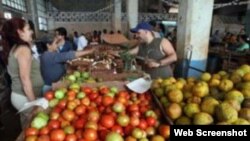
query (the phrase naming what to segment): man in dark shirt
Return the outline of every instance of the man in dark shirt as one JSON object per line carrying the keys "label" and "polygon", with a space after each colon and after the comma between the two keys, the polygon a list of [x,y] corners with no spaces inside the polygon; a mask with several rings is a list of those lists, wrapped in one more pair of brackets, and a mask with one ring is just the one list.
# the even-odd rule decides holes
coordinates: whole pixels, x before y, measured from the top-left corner
{"label": "man in dark shirt", "polygon": [[94,48],[82,51],[75,51],[61,52],[63,53],[57,52],[58,46],[57,42],[55,39],[51,45],[47,45],[48,47],[48,51],[44,52],[41,56],[40,60],[41,64],[41,71],[43,79],[44,79],[45,85],[43,89],[43,93],[44,93],[50,89],[51,89],[52,83],[54,83],[56,82],[66,73],[65,64],[68,60],[70,60],[86,55],[90,54],[94,52]]}
{"label": "man in dark shirt", "polygon": [[64,27],[60,27],[56,29],[55,32],[56,36],[55,37],[57,41],[58,46],[59,44],[58,51],[59,52],[67,52],[73,50],[73,46],[70,41],[66,40],[67,36],[67,32],[65,28]]}

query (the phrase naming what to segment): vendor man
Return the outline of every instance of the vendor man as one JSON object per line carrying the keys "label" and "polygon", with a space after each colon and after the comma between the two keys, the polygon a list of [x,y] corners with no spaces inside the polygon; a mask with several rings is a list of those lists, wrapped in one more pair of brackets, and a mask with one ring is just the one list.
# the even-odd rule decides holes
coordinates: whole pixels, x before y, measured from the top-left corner
{"label": "vendor man", "polygon": [[144,60],[144,64],[143,62],[142,68],[146,73],[150,74],[151,78],[153,79],[160,78],[158,77],[164,78],[173,76],[173,70],[170,65],[177,60],[177,56],[175,51],[173,47],[169,41],[165,38],[155,38],[152,31],[153,27],[149,24],[145,22],[143,22],[139,24],[134,28],[130,30],[132,33],[136,33],[141,43],[140,45],[131,50],[130,49],[130,53],[139,56],[136,58],[143,58]]}

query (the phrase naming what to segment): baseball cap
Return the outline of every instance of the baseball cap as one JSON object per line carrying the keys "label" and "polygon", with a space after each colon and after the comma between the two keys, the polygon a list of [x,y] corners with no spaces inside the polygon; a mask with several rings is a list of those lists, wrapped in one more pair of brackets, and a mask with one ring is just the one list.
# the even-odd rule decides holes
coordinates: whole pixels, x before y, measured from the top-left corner
{"label": "baseball cap", "polygon": [[146,22],[141,22],[143,23],[139,23],[135,28],[130,29],[131,32],[134,33],[138,32],[140,29],[146,30],[150,30],[149,31],[153,30],[153,28],[150,24]]}

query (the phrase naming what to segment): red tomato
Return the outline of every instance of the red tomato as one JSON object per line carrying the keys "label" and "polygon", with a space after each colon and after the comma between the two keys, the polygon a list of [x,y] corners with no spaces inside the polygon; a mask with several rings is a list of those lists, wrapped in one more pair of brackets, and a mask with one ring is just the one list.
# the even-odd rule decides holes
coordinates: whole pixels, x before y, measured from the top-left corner
{"label": "red tomato", "polygon": [[123,128],[122,127],[118,125],[114,125],[111,129],[113,131],[118,133],[123,136],[124,135]]}
{"label": "red tomato", "polygon": [[124,131],[125,135],[131,135],[131,133],[134,128],[133,126],[129,125],[127,126],[126,126]]}
{"label": "red tomato", "polygon": [[49,129],[58,129],[60,126],[60,122],[57,120],[50,120],[48,124]]}
{"label": "red tomato", "polygon": [[97,105],[101,105],[102,101],[102,96],[98,96],[95,100],[95,102]]}
{"label": "red tomato", "polygon": [[42,135],[38,137],[37,141],[50,141],[50,139],[48,135]]}
{"label": "red tomato", "polygon": [[142,101],[146,101],[145,94],[141,94],[143,95],[139,95],[139,100]]}
{"label": "red tomato", "polygon": [[129,97],[129,93],[126,91],[121,91],[118,93],[118,97],[125,97],[127,99]]}
{"label": "red tomato", "polygon": [[145,130],[148,126],[146,120],[142,119],[141,119],[138,127],[142,129],[143,130]]}
{"label": "red tomato", "polygon": [[98,132],[100,140],[104,141],[106,137],[106,135],[111,131],[107,130],[103,129],[105,130],[99,130]]}
{"label": "red tomato", "polygon": [[89,128],[88,128],[84,130],[83,134],[83,138],[90,141],[95,141],[97,138],[97,131],[93,129]]}
{"label": "red tomato", "polygon": [[77,138],[77,139],[81,140],[79,139],[82,139],[82,130],[80,129],[81,130],[77,130],[75,133],[75,134]]}
{"label": "red tomato", "polygon": [[152,117],[147,117],[146,119],[148,127],[149,126],[155,126],[156,124],[156,119]]}
{"label": "red tomato", "polygon": [[54,98],[54,92],[53,91],[49,91],[45,93],[44,97],[48,100],[50,101],[50,100]]}
{"label": "red tomato", "polygon": [[65,128],[63,127],[70,125],[70,121],[64,120],[64,118],[61,122],[60,120],[61,126],[61,128]]}
{"label": "red tomato", "polygon": [[112,112],[113,111],[111,107],[109,106],[110,107],[106,107],[105,112],[105,113],[109,113],[108,114]]}
{"label": "red tomato", "polygon": [[74,127],[77,129],[81,129],[84,128],[84,127],[86,123],[86,119],[82,118],[77,119],[74,123]]}
{"label": "red tomato", "polygon": [[77,103],[74,101],[68,101],[67,105],[67,109],[72,110],[73,110],[77,107]]}
{"label": "red tomato", "polygon": [[101,114],[105,109],[105,107],[101,105],[99,107],[98,105],[98,110]]}
{"label": "red tomato", "polygon": [[127,136],[129,137],[126,137],[125,141],[137,141],[137,139],[131,136]]}
{"label": "red tomato", "polygon": [[64,109],[57,106],[53,108],[52,112],[61,113],[61,111]]}
{"label": "red tomato", "polygon": [[95,100],[98,96],[99,94],[96,92],[91,92],[88,96],[90,100]]}
{"label": "red tomato", "polygon": [[61,108],[62,109],[64,109],[66,107],[67,101],[66,99],[61,99],[63,100],[60,100],[57,106]]}
{"label": "red tomato", "polygon": [[90,111],[88,115],[88,120],[91,121],[97,122],[99,120],[100,116],[99,112],[97,111]]}
{"label": "red tomato", "polygon": [[130,118],[130,125],[132,125],[134,127],[138,126],[140,122],[140,120],[138,116],[133,116],[131,117]]}
{"label": "red tomato", "polygon": [[80,99],[76,99],[72,100],[77,104],[77,106],[81,104],[81,103]]}
{"label": "red tomato", "polygon": [[150,94],[145,94],[145,97],[147,101],[151,101],[152,98]]}
{"label": "red tomato", "polygon": [[74,134],[69,134],[68,136],[67,134],[65,141],[77,141],[77,136]]}
{"label": "red tomato", "polygon": [[159,130],[160,135],[167,139],[169,138],[170,134],[170,126],[168,125],[160,125]]}
{"label": "red tomato", "polygon": [[42,128],[41,128],[39,132],[39,135],[47,135],[49,132],[50,131],[48,127],[46,126]]}
{"label": "red tomato", "polygon": [[115,121],[114,117],[110,115],[103,115],[101,118],[100,124],[105,127],[108,128],[110,128],[114,125]]}
{"label": "red tomato", "polygon": [[62,113],[62,116],[65,120],[70,121],[72,121],[75,117],[75,113],[71,110],[66,109],[66,111],[65,109]]}
{"label": "red tomato", "polygon": [[102,100],[102,104],[105,106],[107,106],[111,105],[114,101],[114,99],[112,97],[108,96],[104,96]]}
{"label": "red tomato", "polygon": [[148,106],[142,106],[139,108],[141,113],[146,113],[144,112],[148,111],[149,107],[148,109]]}
{"label": "red tomato", "polygon": [[38,133],[38,129],[31,127],[29,129],[28,127],[25,131],[25,135],[26,137],[29,136],[36,135],[34,136],[38,135],[39,131]]}
{"label": "red tomato", "polygon": [[90,104],[90,99],[87,97],[83,97],[85,98],[81,99],[81,104],[86,105],[84,106],[89,106]]}
{"label": "red tomato", "polygon": [[37,136],[33,135],[31,136],[27,136],[25,139],[25,141],[37,141]]}
{"label": "red tomato", "polygon": [[50,119],[53,120],[57,120],[60,116],[60,114],[56,112],[52,111],[50,114]]}
{"label": "red tomato", "polygon": [[104,86],[105,87],[101,87],[100,90],[99,90],[101,94],[108,94],[110,92],[109,88]]}
{"label": "red tomato", "polygon": [[138,111],[134,111],[130,113],[131,116],[135,116],[140,117],[141,113]]}
{"label": "red tomato", "polygon": [[63,141],[65,138],[65,134],[63,130],[61,129],[54,129],[56,130],[52,130],[50,134],[50,139],[54,141]]}
{"label": "red tomato", "polygon": [[129,112],[139,111],[139,108],[137,104],[132,104],[131,106],[130,104],[128,108]]}
{"label": "red tomato", "polygon": [[124,97],[118,97],[116,101],[121,103],[125,105],[126,105],[127,101],[128,100]]}
{"label": "red tomato", "polygon": [[92,91],[92,88],[88,87],[81,87],[81,91],[87,94],[87,95],[91,93],[92,93],[93,89]]}
{"label": "red tomato", "polygon": [[76,116],[77,115],[81,115],[85,113],[86,111],[86,106],[85,106],[81,104],[82,105],[77,106],[75,109]]}
{"label": "red tomato", "polygon": [[67,100],[72,101],[70,100],[74,100],[76,96],[76,92],[72,90],[69,90],[67,93]]}

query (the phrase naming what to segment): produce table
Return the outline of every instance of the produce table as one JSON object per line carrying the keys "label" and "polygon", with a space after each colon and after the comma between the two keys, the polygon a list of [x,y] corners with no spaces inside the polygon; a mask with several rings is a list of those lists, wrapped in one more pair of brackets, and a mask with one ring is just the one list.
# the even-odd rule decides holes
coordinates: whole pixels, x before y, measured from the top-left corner
{"label": "produce table", "polygon": [[[120,91],[127,91],[127,87],[126,89],[125,84],[128,82],[114,81],[107,81],[109,82],[95,83],[84,83],[80,86],[83,88],[84,87],[91,88],[96,89],[94,88],[99,88],[104,86],[111,87],[115,87]],[[155,101],[158,99],[155,99],[154,95],[152,95],[152,101],[147,101],[150,102],[152,104],[152,108],[157,111],[157,113],[161,115],[158,119],[159,120],[161,124],[172,124],[170,120],[168,118],[167,119],[165,114],[165,119],[161,112],[165,110],[161,108],[163,107],[158,107],[159,105],[159,101]],[[35,108],[34,110],[28,119],[25,127],[27,128],[30,127],[32,119],[34,118],[37,113],[43,111],[49,114],[51,109],[44,110],[40,108]],[[25,130],[21,132],[21,133],[18,137],[16,141],[23,141],[25,137]],[[64,84],[56,88],[55,89],[65,88],[65,86]],[[131,93],[131,94],[135,96],[135,93]],[[138,95],[139,98],[140,96],[140,94],[136,94]],[[152,94],[151,92],[150,94]]]}

